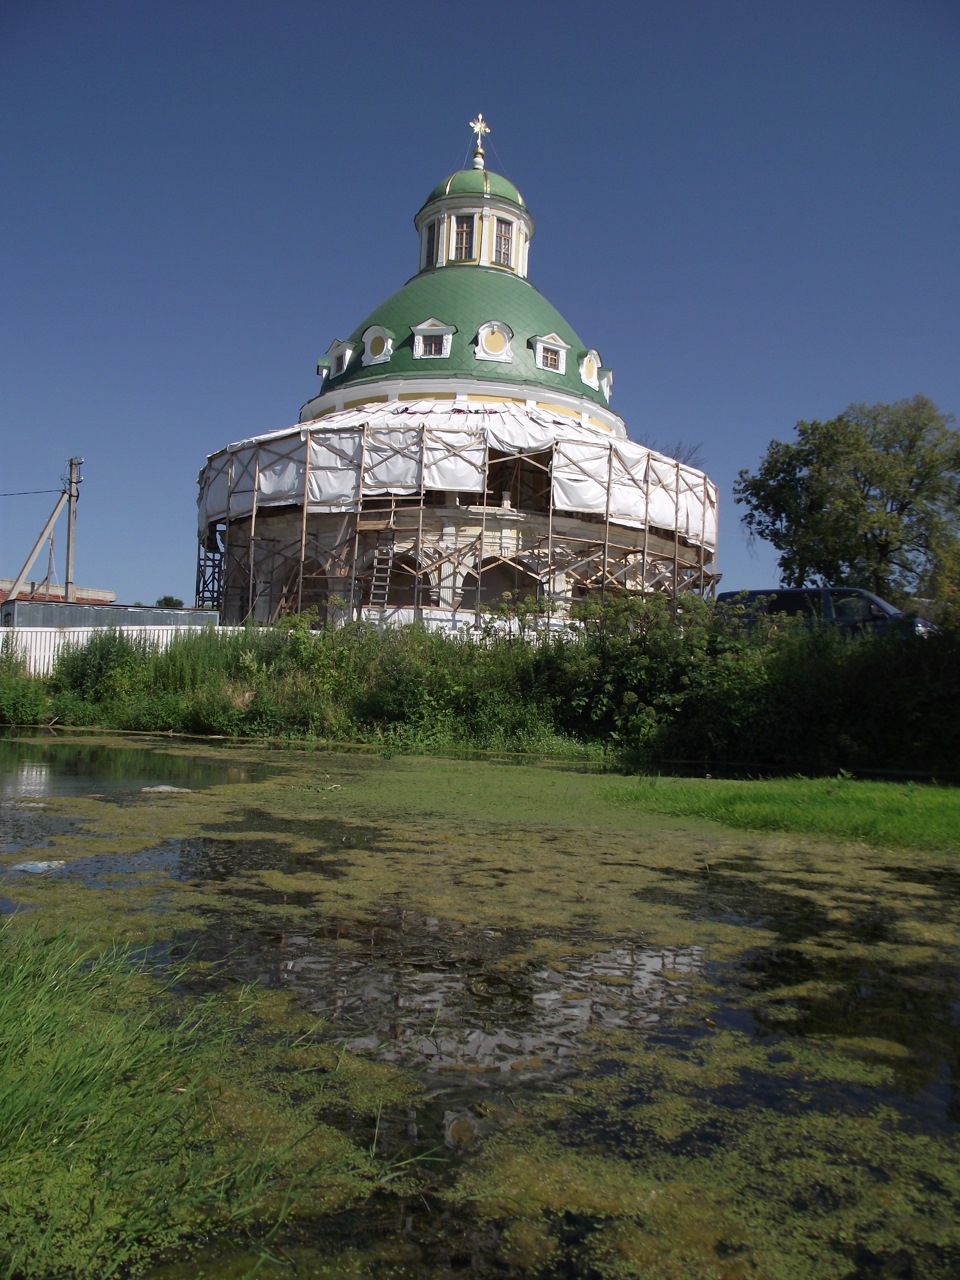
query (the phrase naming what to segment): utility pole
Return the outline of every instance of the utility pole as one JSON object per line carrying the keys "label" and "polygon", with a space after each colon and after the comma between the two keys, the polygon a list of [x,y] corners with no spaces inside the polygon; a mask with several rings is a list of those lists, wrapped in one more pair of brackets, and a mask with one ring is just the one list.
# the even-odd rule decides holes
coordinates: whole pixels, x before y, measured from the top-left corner
{"label": "utility pole", "polygon": [[84,459],[74,457],[69,460],[69,478],[67,491],[68,509],[65,578],[65,600],[70,603],[75,602],[76,594],[74,579],[74,539],[77,501],[79,496],[80,468]]}
{"label": "utility pole", "polygon": [[79,486],[82,480],[80,469],[84,459],[75,457],[69,460],[69,479],[62,477],[63,488],[51,514],[7,596],[8,600],[16,600],[44,541],[51,536],[54,525],[64,505],[68,505],[67,556],[65,593],[65,601],[75,602],[76,596],[73,573],[74,530]]}

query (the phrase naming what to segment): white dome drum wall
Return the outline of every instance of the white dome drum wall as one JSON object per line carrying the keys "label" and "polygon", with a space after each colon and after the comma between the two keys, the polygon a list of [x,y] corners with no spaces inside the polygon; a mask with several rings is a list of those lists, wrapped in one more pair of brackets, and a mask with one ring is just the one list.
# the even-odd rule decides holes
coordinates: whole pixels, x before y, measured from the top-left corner
{"label": "white dome drum wall", "polygon": [[336,340],[318,366],[322,390],[303,408],[299,425],[234,444],[212,455],[200,474],[197,605],[218,605],[224,621],[269,620],[315,606],[326,619],[363,616],[422,621],[449,629],[472,628],[481,605],[500,603],[506,592],[543,599],[545,612],[592,594],[712,591],[716,580],[717,492],[703,473],[628,440],[623,422],[608,407],[613,374],[525,278],[533,222],[515,186],[486,170],[479,145],[472,169],[457,172],[434,189],[415,219],[420,241],[420,271],[344,340]]}

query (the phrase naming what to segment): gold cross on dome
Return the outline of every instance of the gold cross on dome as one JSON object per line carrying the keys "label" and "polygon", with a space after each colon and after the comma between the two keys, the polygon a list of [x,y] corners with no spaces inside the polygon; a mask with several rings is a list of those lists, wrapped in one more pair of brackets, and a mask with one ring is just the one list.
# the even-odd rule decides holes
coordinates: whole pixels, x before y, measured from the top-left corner
{"label": "gold cross on dome", "polygon": [[477,136],[476,142],[478,149],[482,149],[482,144],[483,136],[491,131],[484,120],[482,113],[478,113],[476,120],[470,122],[469,127],[474,131]]}

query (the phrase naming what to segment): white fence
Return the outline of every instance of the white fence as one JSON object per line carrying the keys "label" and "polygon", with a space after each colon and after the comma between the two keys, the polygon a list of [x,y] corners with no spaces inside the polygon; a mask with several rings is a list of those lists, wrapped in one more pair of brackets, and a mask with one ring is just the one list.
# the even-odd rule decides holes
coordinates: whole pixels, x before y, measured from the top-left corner
{"label": "white fence", "polygon": [[[17,627],[0,629],[0,645],[5,651],[9,645],[26,664],[27,671],[33,675],[48,675],[53,669],[56,659],[63,649],[70,646],[80,647],[87,643],[94,634],[107,630],[115,630],[132,639],[142,639],[161,648],[166,647],[176,635],[200,630],[196,627],[160,626],[143,625],[112,628],[77,627],[69,628],[47,627]],[[232,629],[216,627],[216,631]]]}
{"label": "white fence", "polygon": [[[243,627],[143,626],[98,627],[22,627],[0,628],[0,650],[13,649],[25,663],[28,674],[42,676],[51,674],[58,655],[67,647],[83,647],[97,631],[111,630],[134,640],[140,639],[164,649],[175,636],[211,630],[220,633],[243,631]],[[438,609],[418,609],[397,607],[387,609],[365,608],[361,610],[361,620],[375,627],[421,624],[431,631],[438,631],[458,640],[482,640],[491,633],[503,636],[518,635],[523,629],[515,619],[485,619],[483,627],[478,627],[474,610],[453,611]],[[528,634],[559,631],[571,627],[570,623],[561,618],[546,616],[527,624]]]}

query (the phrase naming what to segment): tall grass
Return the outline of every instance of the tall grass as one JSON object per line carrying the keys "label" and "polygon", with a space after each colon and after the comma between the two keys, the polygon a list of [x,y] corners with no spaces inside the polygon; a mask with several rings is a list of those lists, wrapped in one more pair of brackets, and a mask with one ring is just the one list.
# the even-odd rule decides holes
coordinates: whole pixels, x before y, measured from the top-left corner
{"label": "tall grass", "polygon": [[30,725],[39,723],[46,716],[48,705],[47,694],[43,683],[30,677],[27,672],[25,663],[14,647],[12,633],[0,634],[0,725]]}
{"label": "tall grass", "polygon": [[210,1061],[211,1041],[201,1015],[186,1023],[164,1024],[155,1007],[137,997],[130,958],[118,949],[102,956],[89,956],[66,935],[44,938],[38,933],[6,927],[0,935],[0,1267],[4,1276],[113,1276],[125,1272],[200,1229],[206,1215],[220,1216],[232,1190],[210,1147],[204,1145],[201,1088]]}
{"label": "tall grass", "polygon": [[[238,1081],[236,1062],[242,1016],[209,999],[180,1008],[138,970],[130,954],[120,950],[90,955],[71,938],[7,925],[0,933],[0,1274],[10,1280],[31,1277],[109,1278],[131,1275],[183,1242],[250,1224],[276,1222],[296,1200],[341,1207],[367,1195],[378,1177],[372,1159],[343,1138],[312,1130],[300,1138],[302,1153],[292,1154],[305,1121],[298,1106],[284,1109],[273,1087],[264,1096]],[[262,1135],[248,1132],[254,1116]]]}
{"label": "tall grass", "polygon": [[382,743],[407,749],[477,748],[541,750],[572,745],[555,730],[548,690],[537,687],[535,650],[521,642],[490,647],[456,643],[418,627],[379,632],[362,625],[311,631],[306,620],[294,619],[281,627],[216,635],[206,631],[181,635],[164,651],[107,631],[60,657],[50,682],[54,715],[63,723],[111,726],[120,729],[208,734],[285,736]]}

